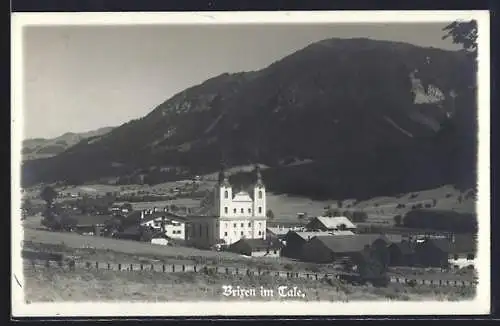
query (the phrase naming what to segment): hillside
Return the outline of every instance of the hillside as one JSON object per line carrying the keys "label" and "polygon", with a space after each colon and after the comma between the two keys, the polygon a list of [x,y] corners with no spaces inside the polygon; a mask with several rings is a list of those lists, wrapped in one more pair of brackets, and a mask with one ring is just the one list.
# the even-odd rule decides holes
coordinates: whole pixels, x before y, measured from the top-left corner
{"label": "hillside", "polygon": [[286,193],[321,198],[364,198],[434,188],[444,184],[454,184],[464,187],[475,185],[476,143],[476,100],[470,86],[474,84],[474,68],[472,60],[462,52],[453,52],[401,43],[363,39],[328,39],[311,45],[259,71],[233,74],[223,74],[177,94],[157,107],[143,118],[131,121],[92,141],[83,141],[54,157],[24,162],[23,167],[23,185],[65,180],[71,184],[118,176],[126,183],[126,176],[145,175],[145,181],[153,184],[191,175],[211,173],[218,170],[222,161],[229,166],[259,162],[268,166],[263,174],[269,189],[276,193]]}
{"label": "hillside", "polygon": [[27,139],[22,142],[22,152],[23,160],[30,160],[51,157],[61,153],[70,147],[85,139],[92,139],[103,135],[111,131],[115,127],[105,127],[99,129],[81,133],[75,133],[69,132],[55,138],[50,139],[38,138]]}

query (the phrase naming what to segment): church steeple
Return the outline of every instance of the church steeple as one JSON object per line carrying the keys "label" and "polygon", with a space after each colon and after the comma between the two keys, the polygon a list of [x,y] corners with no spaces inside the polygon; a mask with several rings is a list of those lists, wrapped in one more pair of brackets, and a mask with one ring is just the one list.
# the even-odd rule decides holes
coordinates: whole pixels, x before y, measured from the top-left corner
{"label": "church steeple", "polygon": [[228,177],[226,172],[224,166],[222,166],[220,171],[219,174],[218,180],[219,186],[229,187],[230,186]]}
{"label": "church steeple", "polygon": [[264,187],[264,182],[263,184],[262,177],[260,167],[257,163],[255,167],[256,178],[256,182],[255,186],[258,187]]}

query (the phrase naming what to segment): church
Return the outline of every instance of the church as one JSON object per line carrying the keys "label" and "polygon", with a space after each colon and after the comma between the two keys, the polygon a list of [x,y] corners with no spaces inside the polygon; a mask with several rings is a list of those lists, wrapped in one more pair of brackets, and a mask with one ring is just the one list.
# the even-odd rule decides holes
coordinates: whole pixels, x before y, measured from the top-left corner
{"label": "church", "polygon": [[247,189],[236,189],[229,181],[227,173],[223,170],[219,173],[218,183],[210,194],[202,201],[200,211],[194,216],[189,216],[189,224],[187,228],[186,240],[188,244],[201,248],[209,248],[215,245],[229,245],[238,241],[243,238],[250,239],[265,239],[266,235],[266,192],[259,167],[257,165],[255,172],[256,181]]}

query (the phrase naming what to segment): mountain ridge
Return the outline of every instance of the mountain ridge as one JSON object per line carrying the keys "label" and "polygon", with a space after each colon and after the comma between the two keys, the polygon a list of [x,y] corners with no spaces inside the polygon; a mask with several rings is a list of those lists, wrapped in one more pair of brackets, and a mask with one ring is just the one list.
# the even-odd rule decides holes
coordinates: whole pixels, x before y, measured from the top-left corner
{"label": "mountain ridge", "polygon": [[[23,166],[23,182],[29,184],[59,180],[82,182],[112,176],[120,176],[124,181],[139,174],[146,175],[148,182],[155,183],[194,174],[204,174],[218,170],[222,161],[229,166],[257,162],[270,166],[265,175],[277,192],[312,192],[324,196],[351,196],[353,192],[378,194],[428,188],[447,183],[470,183],[474,181],[476,127],[473,121],[476,115],[475,95],[467,91],[475,75],[473,64],[464,53],[431,48],[424,48],[401,42],[377,41],[366,39],[328,39],[310,45],[258,71],[219,75],[174,95],[143,117],[125,123],[91,143],[83,141],[55,157],[29,162]],[[70,167],[83,160],[89,162],[78,176]],[[416,104],[416,97],[423,95],[434,100]],[[310,163],[289,166],[283,162],[306,161]],[[449,93],[457,94],[460,101],[450,98]],[[434,89],[435,95],[427,94],[429,89]],[[419,81],[421,87],[414,87],[415,80]]]}

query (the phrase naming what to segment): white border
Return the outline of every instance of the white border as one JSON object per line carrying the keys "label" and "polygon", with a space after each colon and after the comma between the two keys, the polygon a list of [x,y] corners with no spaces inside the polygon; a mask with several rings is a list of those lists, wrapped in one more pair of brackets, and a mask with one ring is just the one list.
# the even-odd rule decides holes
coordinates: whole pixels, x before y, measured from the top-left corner
{"label": "white border", "polygon": [[[16,317],[29,316],[49,317],[54,316],[75,316],[79,317],[96,316],[187,316],[195,314],[199,316],[272,315],[391,315],[488,314],[490,310],[490,178],[489,163],[490,159],[489,100],[490,87],[489,64],[489,11],[380,11],[296,12],[235,12],[163,13],[159,12],[137,13],[12,13],[12,61],[12,119],[11,123],[12,143],[12,176],[12,221],[11,225],[12,243],[12,315]],[[22,109],[23,103],[22,27],[30,25],[140,25],[163,24],[285,24],[352,23],[387,23],[446,22],[472,19],[478,20],[478,92],[479,114],[478,193],[479,232],[478,243],[478,267],[479,280],[476,299],[472,301],[456,302],[362,302],[337,303],[315,302],[306,303],[290,302],[263,303],[255,302],[226,303],[222,302],[141,304],[135,303],[70,303],[24,304],[23,291],[18,285],[13,275],[23,284],[20,251],[20,240],[23,236],[19,217],[20,207],[20,153],[23,125]]]}

